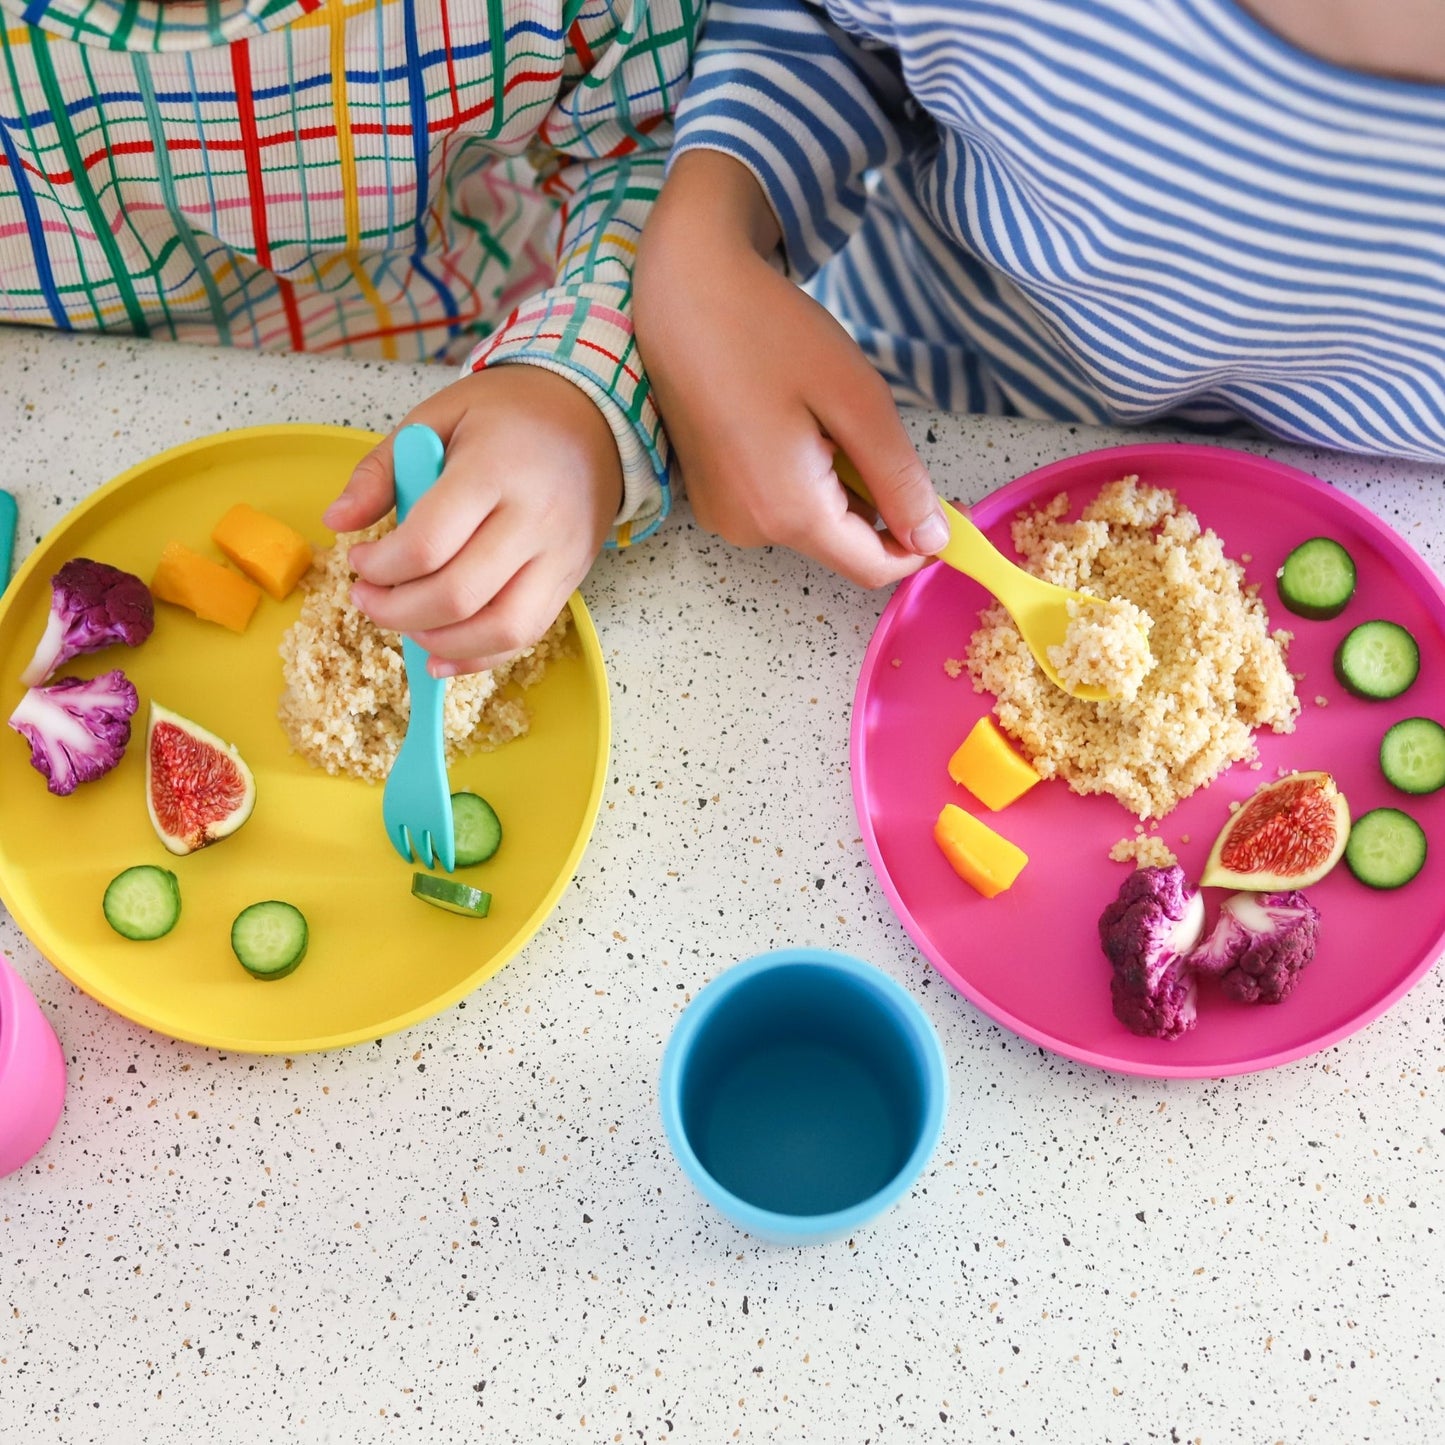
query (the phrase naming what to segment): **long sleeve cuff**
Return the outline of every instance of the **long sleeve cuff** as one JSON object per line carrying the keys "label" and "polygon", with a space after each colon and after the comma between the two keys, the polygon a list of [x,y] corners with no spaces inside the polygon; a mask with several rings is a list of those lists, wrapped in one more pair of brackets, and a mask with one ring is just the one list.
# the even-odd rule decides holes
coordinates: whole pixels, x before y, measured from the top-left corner
{"label": "long sleeve cuff", "polygon": [[540,366],[569,379],[587,393],[606,418],[617,442],[625,492],[609,544],[622,548],[653,533],[669,512],[671,497],[667,445],[649,385],[638,357],[630,317],[616,307],[617,287],[584,282],[545,292],[519,306],[499,329],[475,348],[464,365],[464,374],[501,364],[521,363]]}

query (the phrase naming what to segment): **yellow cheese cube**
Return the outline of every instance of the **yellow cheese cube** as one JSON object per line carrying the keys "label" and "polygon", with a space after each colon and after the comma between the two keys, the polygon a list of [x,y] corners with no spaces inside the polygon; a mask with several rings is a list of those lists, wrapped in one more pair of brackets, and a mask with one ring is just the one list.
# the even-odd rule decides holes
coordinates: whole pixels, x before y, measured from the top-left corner
{"label": "yellow cheese cube", "polygon": [[955,871],[985,897],[992,898],[1012,885],[1027,862],[1027,855],[1014,844],[1000,836],[980,820],[953,804],[946,804],[940,813],[934,828],[935,840]]}
{"label": "yellow cheese cube", "polygon": [[1039,774],[1013,747],[988,714],[978,721],[949,760],[948,775],[995,812],[1016,800],[1041,780]]}

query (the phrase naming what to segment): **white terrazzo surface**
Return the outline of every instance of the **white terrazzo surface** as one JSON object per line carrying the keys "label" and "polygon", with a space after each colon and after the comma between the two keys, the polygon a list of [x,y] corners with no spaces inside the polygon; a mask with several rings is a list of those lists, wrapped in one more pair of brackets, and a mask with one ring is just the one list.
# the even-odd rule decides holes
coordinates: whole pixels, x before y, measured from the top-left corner
{"label": "white terrazzo surface", "polygon": [[[889,911],[859,842],[847,781],[847,727],[854,677],[884,597],[855,592],[795,558],[737,553],[698,534],[682,504],[657,539],[599,563],[585,587],[614,687],[615,742],[602,816],[574,886],[529,948],[467,1001],[419,1028],[340,1053],[291,1059],[224,1056],[147,1033],[95,1005],[43,961],[0,911],[0,944],[32,986],[65,1045],[71,1093],[57,1134],[29,1167],[0,1182],[0,1441],[193,1445],[200,1441],[828,1442],[956,1441],[1424,1445],[1445,1422],[1445,979],[1437,968],[1386,1016],[1337,1048],[1265,1075],[1167,1084],[1079,1068],[1004,1033],[935,979]],[[667,1031],[690,994],[735,958],[788,941],[836,947],[874,960],[914,991],[937,1026],[951,1066],[950,1118],[940,1151],[908,1201],[850,1243],[801,1252],[759,1247],[706,1209],[671,1162],[656,1114],[653,1083]],[[23,550],[102,480],[161,448],[223,428],[292,419],[387,427],[445,376],[419,369],[240,355],[0,331],[0,482],[21,498]],[[918,418],[916,433],[942,487],[967,500],[1049,459],[1129,437],[993,419]],[[1445,523],[1441,472],[1266,449],[1344,485],[1441,565]]]}

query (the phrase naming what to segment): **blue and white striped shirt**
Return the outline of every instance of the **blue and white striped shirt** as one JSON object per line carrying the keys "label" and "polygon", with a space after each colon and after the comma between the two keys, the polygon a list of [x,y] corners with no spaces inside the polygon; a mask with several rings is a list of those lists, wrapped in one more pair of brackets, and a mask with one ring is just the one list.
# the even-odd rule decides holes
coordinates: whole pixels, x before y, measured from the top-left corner
{"label": "blue and white striped shirt", "polygon": [[730,152],[756,175],[780,220],[787,263],[847,324],[905,402],[1100,423],[1140,423],[1163,417],[1217,429],[1248,424],[1300,443],[1445,462],[1445,88],[1354,73],[1297,51],[1227,0],[712,0],[695,76],[680,111],[678,153],[698,146]]}

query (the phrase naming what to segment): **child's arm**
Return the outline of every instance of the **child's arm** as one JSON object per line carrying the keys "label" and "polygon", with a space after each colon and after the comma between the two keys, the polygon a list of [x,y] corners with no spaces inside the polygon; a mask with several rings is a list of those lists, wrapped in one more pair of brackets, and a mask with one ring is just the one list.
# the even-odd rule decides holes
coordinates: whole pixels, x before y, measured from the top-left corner
{"label": "child's arm", "polygon": [[[607,45],[569,31],[585,73],[544,116],[534,146],[548,192],[560,200],[557,283],[521,305],[469,358],[464,376],[402,420],[430,424],[448,445],[444,475],[397,531],[351,552],[358,573],[355,600],[379,625],[408,633],[433,653],[438,674],[479,670],[531,644],[550,625],[609,537],[621,546],[653,529],[665,515],[668,499],[666,450],[657,411],[632,338],[632,262],[643,221],[659,193],[675,110],[699,23],[695,0],[637,0]],[[336,530],[355,530],[381,518],[394,502],[389,438],[363,461],[325,519]],[[616,25],[615,11],[600,10],[592,23]]]}
{"label": "child's arm", "polygon": [[[868,586],[906,576],[948,539],[925,468],[907,438],[885,383],[837,322],[774,265],[780,259],[794,278],[804,278],[841,246],[862,217],[868,169],[898,160],[909,125],[901,82],[884,56],[857,43],[805,0],[716,0],[679,125],[678,151],[662,198],[649,222],[638,266],[637,321],[649,369],[699,522],[740,546],[781,542]],[[833,473],[834,447],[845,449],[868,482],[891,536],[878,535]]]}

